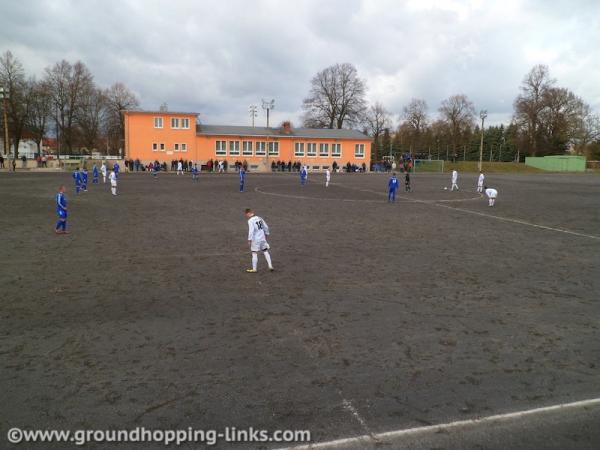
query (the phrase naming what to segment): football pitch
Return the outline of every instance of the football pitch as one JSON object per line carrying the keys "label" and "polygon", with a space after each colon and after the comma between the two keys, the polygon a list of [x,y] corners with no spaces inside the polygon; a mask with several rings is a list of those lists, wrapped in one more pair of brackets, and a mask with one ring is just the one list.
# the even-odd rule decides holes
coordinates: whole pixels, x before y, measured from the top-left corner
{"label": "football pitch", "polygon": [[[500,193],[493,209],[475,190],[476,174],[460,174],[460,192],[450,192],[450,174],[425,173],[412,176],[413,193],[404,193],[404,177],[395,204],[387,203],[387,174],[332,174],[331,185],[325,189],[323,174],[311,172],[303,188],[297,174],[247,174],[245,192],[240,194],[237,174],[201,174],[197,184],[188,176],[161,173],[156,181],[148,173],[120,174],[118,197],[112,197],[108,184],[90,185],[89,192],[75,196],[70,173],[1,173],[0,184],[2,198],[0,258],[1,440],[12,427],[35,429],[130,429],[140,426],[157,429],[223,429],[310,430],[313,444],[324,443],[320,448],[594,448],[600,447],[600,254],[600,178],[596,175],[490,174],[485,182]],[[269,224],[274,273],[269,272],[261,254],[256,274],[244,272],[251,265],[244,208],[250,207]],[[55,235],[55,194],[60,183],[67,186],[70,235]],[[219,442],[214,448],[274,448],[301,444]],[[136,446],[130,444],[91,444],[91,448],[166,448],[160,444]],[[464,421],[509,414],[497,422],[462,425]],[[56,444],[28,444],[28,448],[75,448]],[[556,410],[529,414],[533,409],[557,406]],[[203,448],[189,443],[180,448]]]}

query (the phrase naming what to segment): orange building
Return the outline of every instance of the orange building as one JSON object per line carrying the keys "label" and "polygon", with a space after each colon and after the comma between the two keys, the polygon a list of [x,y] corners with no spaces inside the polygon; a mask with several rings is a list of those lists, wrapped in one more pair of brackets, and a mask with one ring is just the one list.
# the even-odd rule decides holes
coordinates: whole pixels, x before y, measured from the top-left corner
{"label": "orange building", "polygon": [[197,124],[197,113],[136,111],[124,111],[125,135],[125,159],[138,159],[145,164],[157,160],[162,163],[177,159],[189,160],[202,164],[210,160],[227,161],[230,165],[237,161],[247,161],[252,170],[270,170],[272,161],[299,162],[314,170],[321,170],[331,167],[335,160],[339,166],[344,166],[348,163],[360,166],[364,163],[369,167],[370,157],[370,138],[360,132],[352,130],[297,128],[292,128],[288,121],[278,128]]}

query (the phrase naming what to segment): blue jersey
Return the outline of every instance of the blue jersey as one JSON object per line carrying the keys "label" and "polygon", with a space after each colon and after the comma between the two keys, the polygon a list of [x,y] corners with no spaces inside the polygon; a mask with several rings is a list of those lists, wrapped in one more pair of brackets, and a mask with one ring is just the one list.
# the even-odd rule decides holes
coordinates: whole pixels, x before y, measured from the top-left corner
{"label": "blue jersey", "polygon": [[198,169],[195,165],[192,169],[192,174],[197,175],[198,173]]}
{"label": "blue jersey", "polygon": [[119,163],[115,163],[113,167],[113,169],[115,173],[115,175],[118,175],[120,167],[118,164]]}
{"label": "blue jersey", "polygon": [[98,171],[97,167],[98,166],[94,165],[92,170],[93,172],[93,177],[96,178],[97,178],[99,174]]}
{"label": "blue jersey", "polygon": [[81,174],[81,179],[83,184],[87,184],[88,177],[88,173],[85,169]]}
{"label": "blue jersey", "polygon": [[82,184],[81,183],[81,173],[77,170],[75,170],[72,175],[72,176],[74,179],[76,185]]}
{"label": "blue jersey", "polygon": [[304,179],[307,177],[307,173],[305,169],[301,170],[300,175],[301,178]]}
{"label": "blue jersey", "polygon": [[242,171],[241,169],[239,173],[240,179],[240,183],[243,183],[245,179],[245,172],[242,168]]}
{"label": "blue jersey", "polygon": [[390,178],[388,185],[390,190],[397,190],[399,183],[398,184],[398,179],[394,176]]}
{"label": "blue jersey", "polygon": [[66,216],[67,208],[67,202],[65,194],[62,192],[60,192],[56,194],[56,211],[59,216],[64,217]]}

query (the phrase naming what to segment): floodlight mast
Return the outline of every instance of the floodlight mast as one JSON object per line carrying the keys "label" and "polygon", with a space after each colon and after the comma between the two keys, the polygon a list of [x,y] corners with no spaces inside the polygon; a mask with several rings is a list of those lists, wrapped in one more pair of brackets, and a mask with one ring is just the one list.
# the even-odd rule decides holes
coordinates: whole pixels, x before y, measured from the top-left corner
{"label": "floodlight mast", "polygon": [[251,116],[252,120],[252,127],[255,127],[255,119],[257,116],[257,106],[255,105],[250,105],[248,109],[249,115]]}
{"label": "floodlight mast", "polygon": [[481,134],[480,149],[479,162],[478,166],[480,173],[482,170],[482,166],[483,148],[484,128],[484,123],[485,119],[487,116],[487,110],[481,110],[480,113],[480,117],[482,122],[481,127]]}
{"label": "floodlight mast", "polygon": [[262,107],[267,113],[267,129],[269,126],[269,113],[271,109],[274,109],[274,106],[275,100],[273,99],[269,101],[262,99]]}

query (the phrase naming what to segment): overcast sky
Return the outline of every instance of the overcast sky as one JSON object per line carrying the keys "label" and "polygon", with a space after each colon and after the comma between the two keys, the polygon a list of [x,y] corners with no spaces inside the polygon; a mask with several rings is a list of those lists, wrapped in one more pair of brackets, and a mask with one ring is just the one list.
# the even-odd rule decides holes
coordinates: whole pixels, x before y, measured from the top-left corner
{"label": "overcast sky", "polygon": [[431,115],[436,114],[441,101],[454,94],[466,94],[478,109],[488,109],[490,123],[509,122],[513,103],[524,75],[536,64],[546,64],[560,86],[568,87],[600,113],[600,1],[557,0],[521,1],[342,0],[162,1],[103,0],[99,1],[3,1],[0,16],[0,52],[10,50],[22,62],[28,74],[42,76],[44,68],[64,59],[73,63],[79,59],[89,67],[98,86],[106,87],[120,80],[138,95],[143,109],[154,110],[165,101],[171,110],[199,112],[201,122],[213,124],[250,124],[248,105],[259,104],[258,125],[265,125],[265,114],[260,108],[261,99],[275,99],[272,126],[287,118],[300,125],[302,99],[307,95],[311,78],[320,70],[335,63],[353,63],[366,83],[368,102],[382,102],[398,123],[402,107],[413,98],[425,98]]}

